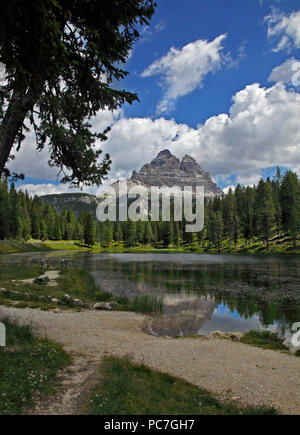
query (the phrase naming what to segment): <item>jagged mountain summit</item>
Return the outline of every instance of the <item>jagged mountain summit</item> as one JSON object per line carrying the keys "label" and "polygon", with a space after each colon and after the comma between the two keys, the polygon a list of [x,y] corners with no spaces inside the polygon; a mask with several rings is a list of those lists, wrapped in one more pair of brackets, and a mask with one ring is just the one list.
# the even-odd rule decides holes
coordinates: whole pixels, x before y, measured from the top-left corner
{"label": "jagged mountain summit", "polygon": [[205,197],[211,198],[217,196],[222,195],[222,191],[212,180],[210,174],[203,170],[193,157],[186,155],[181,161],[168,150],[163,150],[158,155],[150,164],[144,165],[140,172],[134,171],[130,180],[128,180],[130,186],[134,184],[138,185],[142,185],[146,187],[158,186],[160,187],[165,186],[170,187],[177,186],[183,189],[186,186],[191,186],[195,189],[198,186],[203,186],[205,190]]}

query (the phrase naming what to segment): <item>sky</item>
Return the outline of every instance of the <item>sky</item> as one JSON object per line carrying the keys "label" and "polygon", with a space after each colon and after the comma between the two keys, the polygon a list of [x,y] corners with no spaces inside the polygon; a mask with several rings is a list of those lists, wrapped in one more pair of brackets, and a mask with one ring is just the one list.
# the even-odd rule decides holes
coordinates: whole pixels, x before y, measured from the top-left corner
{"label": "sky", "polygon": [[[253,185],[262,177],[272,176],[277,166],[294,170],[300,175],[300,13],[299,0],[194,0],[157,0],[158,6],[149,26],[142,29],[142,37],[136,44],[125,67],[131,73],[124,81],[114,84],[118,88],[138,93],[140,100],[113,113],[106,111],[99,112],[92,122],[95,131],[102,131],[108,126],[112,127],[106,142],[97,145],[110,154],[113,162],[106,185],[120,178],[130,177],[133,170],[139,170],[146,163],[150,162],[162,150],[167,148],[180,159],[186,154],[192,155],[222,189],[226,189],[237,184]],[[49,167],[47,163],[49,159],[48,151],[36,152],[34,134],[30,133],[14,161],[9,164],[11,171],[24,173],[27,178],[17,186],[33,195],[72,192],[67,185],[60,184],[59,169]],[[99,189],[95,186],[82,190],[94,194]]]}

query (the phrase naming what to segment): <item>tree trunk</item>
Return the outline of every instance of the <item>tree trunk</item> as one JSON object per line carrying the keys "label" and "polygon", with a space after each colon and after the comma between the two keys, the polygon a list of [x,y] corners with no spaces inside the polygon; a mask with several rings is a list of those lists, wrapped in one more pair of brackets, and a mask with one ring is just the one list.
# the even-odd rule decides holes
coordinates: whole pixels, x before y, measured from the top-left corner
{"label": "tree trunk", "polygon": [[12,150],[17,136],[21,129],[28,112],[32,110],[36,102],[36,99],[33,92],[22,92],[15,90],[12,97],[4,117],[0,125],[0,177],[3,172]]}

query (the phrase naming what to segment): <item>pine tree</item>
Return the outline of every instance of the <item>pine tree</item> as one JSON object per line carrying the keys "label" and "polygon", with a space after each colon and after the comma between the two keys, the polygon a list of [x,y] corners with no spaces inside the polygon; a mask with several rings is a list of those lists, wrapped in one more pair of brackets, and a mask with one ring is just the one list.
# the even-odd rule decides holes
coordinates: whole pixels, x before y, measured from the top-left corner
{"label": "pine tree", "polygon": [[224,229],[223,218],[221,211],[218,211],[215,216],[215,221],[216,233],[216,237],[215,235],[216,240],[217,248],[220,253],[221,249],[221,241],[222,243]]}
{"label": "pine tree", "polygon": [[224,200],[223,215],[225,231],[229,239],[230,243],[231,243],[233,239],[234,227],[234,215],[236,211],[236,202],[235,197],[231,188],[230,189]]}
{"label": "pine tree", "polygon": [[171,221],[163,222],[162,223],[161,229],[162,235],[162,240],[164,247],[168,247],[173,243],[174,233],[173,228],[173,224],[172,219]]}
{"label": "pine tree", "polygon": [[138,220],[136,224],[137,239],[138,243],[142,244],[144,242],[145,234],[145,222],[141,221],[143,220]]}
{"label": "pine tree", "polygon": [[39,214],[36,208],[35,206],[31,214],[31,226],[32,238],[36,240],[40,240],[41,236],[41,231],[40,224],[41,226],[40,218]]}
{"label": "pine tree", "polygon": [[180,229],[179,222],[174,222],[174,243],[176,247],[180,247]]}
{"label": "pine tree", "polygon": [[109,247],[113,241],[113,229],[112,224],[108,219],[107,221],[103,223],[102,229],[101,244],[104,247]]}
{"label": "pine tree", "polygon": [[[247,187],[245,190],[245,217],[243,229],[243,235],[246,241],[246,244],[248,244],[250,240],[254,235],[254,217],[255,195],[255,191],[252,187]],[[235,226],[236,228],[238,222],[238,228],[239,226],[239,220],[236,211],[235,222]]]}
{"label": "pine tree", "polygon": [[208,213],[207,231],[207,235],[209,243],[209,249],[211,246],[216,244],[216,234],[217,230],[216,225],[217,227],[216,218],[216,214],[213,208],[211,202],[209,205]]}
{"label": "pine tree", "polygon": [[54,240],[58,241],[62,239],[61,230],[61,226],[60,217],[56,212],[54,216],[53,234],[53,240]]}
{"label": "pine tree", "polygon": [[145,232],[144,241],[145,244],[151,245],[154,239],[153,236],[152,226],[150,221],[146,222]]}
{"label": "pine tree", "polygon": [[280,234],[282,223],[281,221],[282,217],[282,211],[280,201],[280,191],[283,178],[281,171],[279,167],[277,167],[275,176],[274,177],[272,185],[273,191],[273,198],[275,210],[275,216],[276,230],[279,238]]}
{"label": "pine tree", "polygon": [[282,221],[286,234],[290,234],[293,238],[294,242],[294,246],[296,247],[297,236],[300,230],[300,189],[299,180],[296,174],[288,170],[283,179],[281,187],[281,195]]}
{"label": "pine tree", "polygon": [[46,241],[48,238],[47,227],[44,219],[41,219],[41,239],[42,241]]}
{"label": "pine tree", "polygon": [[275,220],[275,211],[271,184],[269,181],[265,181],[261,179],[258,186],[257,191],[257,198],[256,200],[258,229],[264,240],[267,244],[267,248],[269,249],[269,240],[272,233],[272,228],[274,224]]}
{"label": "pine tree", "polygon": [[240,223],[237,211],[235,211],[233,218],[233,236],[235,247],[236,248],[237,246],[240,234]]}
{"label": "pine tree", "polygon": [[101,245],[102,236],[103,228],[103,224],[102,222],[98,222],[96,228],[96,242],[100,244]]}
{"label": "pine tree", "polygon": [[74,238],[79,241],[82,242],[83,242],[84,230],[84,229],[81,223],[77,220],[75,226],[75,233]]}
{"label": "pine tree", "polygon": [[128,229],[128,237],[127,241],[129,246],[134,246],[137,240],[136,222],[130,221],[129,220]]}
{"label": "pine tree", "polygon": [[85,220],[84,233],[84,242],[88,247],[92,247],[95,243],[95,231],[93,219],[91,214],[87,212]]}
{"label": "pine tree", "polygon": [[29,215],[26,209],[25,208],[22,218],[22,238],[26,241],[28,241],[31,237],[31,220]]}
{"label": "pine tree", "polygon": [[123,234],[122,229],[120,223],[118,221],[114,223],[114,241],[118,242],[122,242],[123,240]]}

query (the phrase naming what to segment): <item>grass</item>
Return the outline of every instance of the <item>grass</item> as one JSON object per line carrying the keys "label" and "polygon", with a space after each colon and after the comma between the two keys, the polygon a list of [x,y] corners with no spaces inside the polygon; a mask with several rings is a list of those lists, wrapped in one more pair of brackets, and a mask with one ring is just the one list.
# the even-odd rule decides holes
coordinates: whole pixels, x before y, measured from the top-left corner
{"label": "grass", "polygon": [[0,241],[0,254],[6,254],[24,252],[31,252],[50,251],[52,250],[50,246],[45,242],[32,240],[27,242],[14,240],[10,240],[12,241]]}
{"label": "grass", "polygon": [[[162,298],[149,295],[140,295],[131,300],[127,297],[114,295],[110,292],[100,291],[96,285],[93,276],[87,271],[74,268],[67,268],[62,271],[57,281],[57,287],[50,287],[46,285],[12,282],[12,280],[17,281],[31,279],[38,277],[41,273],[41,267],[29,264],[18,267],[15,265],[6,265],[6,267],[0,269],[0,288],[5,288],[8,292],[0,294],[0,305],[13,306],[17,308],[39,308],[43,310],[56,309],[58,305],[51,302],[51,300],[41,300],[40,297],[46,297],[50,296],[61,301],[66,293],[72,298],[79,299],[85,303],[92,304],[96,302],[116,302],[114,309],[121,311],[131,311],[145,313],[162,312],[163,308],[163,303]],[[59,305],[60,308],[69,309],[68,305]],[[13,295],[9,292],[18,292],[17,296]],[[32,294],[30,300],[28,300],[28,293]],[[18,305],[12,302],[18,300]]]}
{"label": "grass", "polygon": [[280,351],[289,351],[288,347],[283,344],[284,340],[278,336],[278,334],[267,331],[250,331],[241,338],[240,342],[265,349],[270,349]]}
{"label": "grass", "polygon": [[24,414],[32,405],[35,394],[47,395],[54,392],[56,385],[55,377],[58,371],[71,363],[71,358],[60,346],[45,339],[34,338],[29,327],[20,326],[10,321],[6,320],[7,348],[0,348],[0,415],[15,415]]}
{"label": "grass", "polygon": [[[0,269],[0,288],[5,288],[8,292],[6,293],[0,295],[0,304],[7,305],[12,305],[12,300],[20,301],[16,308],[25,308],[23,307],[36,308],[41,307],[44,309],[56,308],[58,306],[48,301],[39,300],[42,297],[52,296],[52,298],[61,299],[66,293],[76,299],[80,299],[86,302],[91,302],[95,301],[95,294],[97,290],[93,277],[86,271],[73,268],[64,269],[57,280],[57,287],[51,287],[44,285],[16,282],[12,282],[12,280],[17,281],[31,279],[38,277],[41,273],[41,267],[29,264],[20,266],[12,265],[8,265]],[[9,292],[18,292],[17,296],[11,295]],[[32,294],[30,300],[28,300],[28,293]]]}
{"label": "grass", "polygon": [[300,349],[296,351],[295,355],[296,357],[300,357]]}
{"label": "grass", "polygon": [[240,415],[272,415],[277,414],[276,410],[264,408],[241,408],[234,404],[221,402],[208,392],[182,380],[150,369],[143,365],[137,365],[132,363],[129,358],[119,359],[112,357],[106,357],[101,366],[101,381],[95,388],[90,399],[88,408],[85,412],[90,415]]}
{"label": "grass", "polygon": [[82,298],[86,302],[91,302],[95,301],[95,294],[98,289],[92,276],[88,271],[72,268],[67,268],[62,271],[60,276],[58,280],[58,286],[56,290],[58,296],[62,296],[66,293],[75,298]]}
{"label": "grass", "polygon": [[10,241],[0,241],[0,253],[4,254],[20,252],[49,251],[58,250],[84,252],[89,251],[95,253],[107,252],[114,253],[197,253],[201,254],[205,253],[212,254],[258,254],[262,255],[279,254],[293,254],[300,253],[300,244],[298,239],[298,247],[294,248],[292,237],[281,236],[283,237],[274,236],[270,241],[269,251],[266,244],[259,241],[246,245],[243,239],[239,240],[236,247],[228,239],[224,239],[221,244],[221,248],[220,252],[214,247],[209,247],[207,240],[204,247],[200,247],[196,241],[193,245],[183,244],[179,247],[172,245],[166,248],[162,246],[138,245],[130,247],[123,243],[112,243],[110,247],[103,247],[97,244],[90,248],[81,244],[77,241],[48,241],[44,242],[32,240],[28,242],[23,242],[14,240]]}

